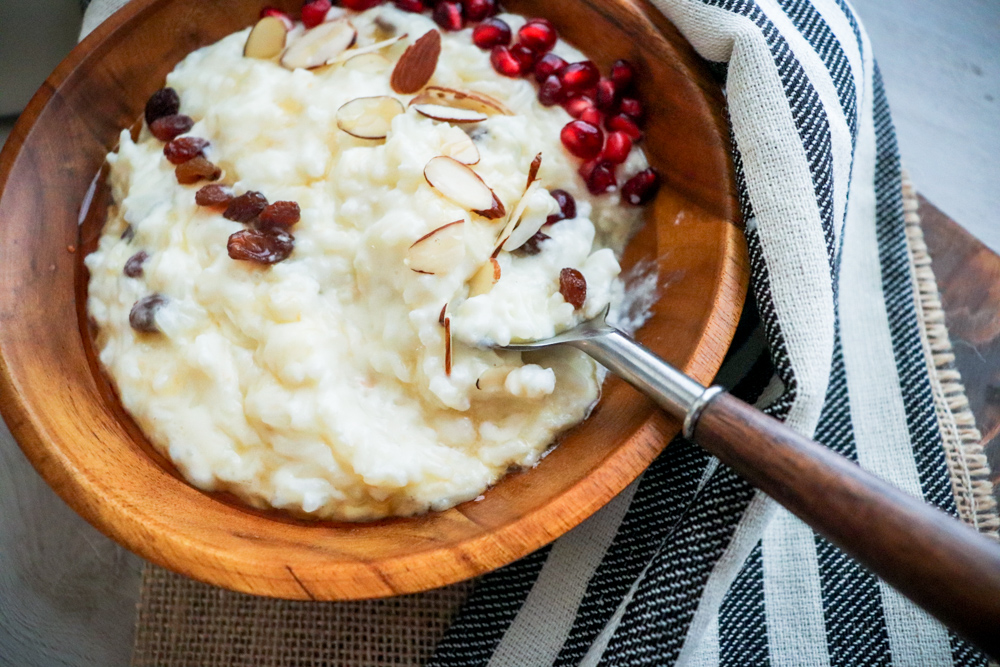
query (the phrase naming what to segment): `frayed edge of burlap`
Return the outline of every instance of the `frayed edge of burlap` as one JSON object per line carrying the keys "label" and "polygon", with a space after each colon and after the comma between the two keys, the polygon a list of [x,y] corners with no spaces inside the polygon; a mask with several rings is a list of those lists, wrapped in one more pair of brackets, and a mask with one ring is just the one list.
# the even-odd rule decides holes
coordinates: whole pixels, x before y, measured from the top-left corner
{"label": "frayed edge of burlap", "polygon": [[908,174],[904,171],[902,186],[904,218],[916,296],[916,306],[921,336],[952,488],[960,518],[978,531],[999,540],[1000,519],[990,477],[990,470],[982,444],[982,438],[969,403],[961,375],[954,362],[955,357],[945,322],[945,315],[918,214],[918,200]]}

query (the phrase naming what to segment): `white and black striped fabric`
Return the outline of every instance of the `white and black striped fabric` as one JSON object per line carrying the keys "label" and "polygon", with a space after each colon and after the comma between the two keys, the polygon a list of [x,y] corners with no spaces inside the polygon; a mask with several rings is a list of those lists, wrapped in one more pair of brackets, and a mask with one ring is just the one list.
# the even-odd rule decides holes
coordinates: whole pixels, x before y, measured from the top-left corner
{"label": "white and black striped fabric", "polygon": [[[865,30],[845,0],[651,0],[725,77],[739,185],[751,259],[753,308],[741,329],[735,348],[766,347],[766,352],[736,386],[734,392],[905,490],[956,515],[920,332],[903,218],[899,156],[884,91]],[[432,659],[432,667],[630,666],[647,665],[900,666],[987,665],[984,657],[696,446],[678,438],[638,481],[592,518],[550,546],[481,579]]]}

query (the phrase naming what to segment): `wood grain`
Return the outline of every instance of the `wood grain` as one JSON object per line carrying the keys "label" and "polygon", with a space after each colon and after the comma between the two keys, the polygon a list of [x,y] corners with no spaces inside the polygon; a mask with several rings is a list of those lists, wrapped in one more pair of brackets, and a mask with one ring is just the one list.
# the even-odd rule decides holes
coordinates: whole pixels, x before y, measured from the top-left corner
{"label": "wood grain", "polygon": [[955,355],[955,363],[962,376],[971,409],[975,415],[991,470],[995,496],[1000,500],[1000,257],[924,198],[919,196],[919,211],[925,240],[931,256]]}
{"label": "wood grain", "polygon": [[934,507],[895,488],[849,460],[726,393],[715,398],[704,411],[695,430],[695,440],[756,487],[762,490],[844,551],[949,626],[995,657],[1000,654],[1000,545]]}
{"label": "wood grain", "polygon": [[[187,53],[255,20],[257,7],[238,0],[136,0],[87,38],[48,80],[22,116],[0,158],[0,250],[0,398],[7,423],[36,469],[72,507],[105,533],[150,560],[203,581],[251,593],[292,598],[341,599],[383,596],[420,590],[471,577],[518,558],[569,530],[624,488],[661,451],[677,427],[619,381],[608,381],[599,409],[534,470],[507,476],[479,502],[419,517],[360,524],[315,523],[250,509],[224,494],[205,494],[189,486],[156,454],[121,409],[95,366],[82,312],[82,247],[96,220],[88,216],[81,238],[77,223],[79,207],[120,128],[129,127],[172,66]],[[647,104],[647,152],[664,176],[664,186],[650,210],[650,223],[628,248],[627,264],[644,259],[657,263],[664,294],[640,339],[694,377],[707,382],[717,370],[735,327],[747,285],[747,262],[737,212],[721,90],[690,47],[661,17],[651,22],[643,5],[611,2],[548,3],[514,0],[511,10],[550,17],[569,41],[584,45],[603,69],[622,56],[636,62],[641,96]],[[102,211],[102,188],[97,188],[94,211]]]}

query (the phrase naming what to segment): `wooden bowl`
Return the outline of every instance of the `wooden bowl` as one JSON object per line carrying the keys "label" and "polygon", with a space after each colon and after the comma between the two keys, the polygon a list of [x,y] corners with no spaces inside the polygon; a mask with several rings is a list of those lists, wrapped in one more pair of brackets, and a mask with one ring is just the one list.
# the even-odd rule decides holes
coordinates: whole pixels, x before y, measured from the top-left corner
{"label": "wooden bowl", "polygon": [[[597,410],[534,469],[507,476],[477,501],[447,511],[362,524],[299,521],[279,513],[253,510],[226,494],[206,494],[185,483],[167,461],[155,452],[122,408],[96,362],[85,315],[86,273],[80,260],[105,215],[105,187],[97,175],[120,130],[140,117],[146,99],[183,56],[255,21],[260,4],[236,0],[134,0],[80,44],[46,81],[16,125],[0,158],[0,403],[8,426],[37,470],[66,502],[108,536],[151,561],[203,581],[239,591],[286,598],[355,599],[416,592],[478,575],[522,557],[568,531],[615,496],[654,459],[678,428],[622,381],[609,378]],[[638,65],[640,94],[647,111],[645,150],[665,178],[644,229],[628,249],[627,262],[650,259],[658,264],[663,295],[639,339],[696,378],[710,382],[727,348],[741,309],[747,281],[747,257],[740,229],[721,88],[673,25],[646,5],[600,0],[575,3],[504,0],[512,12],[549,17],[569,42],[580,45],[605,71],[616,58],[627,58]],[[299,0],[279,2],[294,10]]]}

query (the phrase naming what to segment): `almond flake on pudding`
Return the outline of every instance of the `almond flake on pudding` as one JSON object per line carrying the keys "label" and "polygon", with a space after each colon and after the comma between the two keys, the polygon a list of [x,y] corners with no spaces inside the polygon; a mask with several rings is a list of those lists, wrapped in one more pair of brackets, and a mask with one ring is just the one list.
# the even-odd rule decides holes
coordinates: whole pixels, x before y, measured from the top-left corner
{"label": "almond flake on pudding", "polygon": [[404,113],[405,109],[400,101],[390,96],[377,96],[354,99],[341,106],[337,112],[337,124],[340,129],[358,138],[376,140],[385,138],[388,134],[393,118],[399,114]]}
{"label": "almond flake on pudding", "polygon": [[348,19],[339,19],[321,24],[303,33],[287,47],[281,57],[280,64],[287,69],[312,69],[320,67],[352,46],[357,36],[357,31]]}
{"label": "almond flake on pudding", "polygon": [[433,104],[418,104],[416,105],[411,105],[413,109],[422,115],[436,120],[460,124],[463,123],[476,123],[484,121],[489,117],[487,115],[479,112]]}
{"label": "almond flake on pudding", "polygon": [[489,218],[495,218],[503,215],[503,206],[493,192],[471,168],[455,159],[447,156],[439,156],[431,159],[424,168],[424,176],[429,185],[455,204]]}
{"label": "almond flake on pudding", "polygon": [[443,274],[453,269],[464,259],[466,250],[464,220],[458,220],[437,228],[420,238],[411,245],[407,252],[407,265],[414,272],[427,274]]}
{"label": "almond flake on pudding", "polygon": [[326,62],[327,65],[334,64],[340,62],[345,62],[359,56],[372,53],[375,53],[391,46],[406,38],[409,35],[404,34],[361,47],[350,48],[335,56]]}
{"label": "almond flake on pudding", "polygon": [[492,257],[477,270],[469,280],[469,298],[470,298],[488,293],[499,280],[501,276],[501,268],[498,260]]}
{"label": "almond flake on pudding", "polygon": [[272,59],[280,55],[285,47],[288,30],[284,22],[279,18],[272,16],[266,16],[257,22],[248,36],[244,49],[243,55],[246,57],[262,59]]}
{"label": "almond flake on pudding", "polygon": [[436,86],[428,86],[424,91],[410,101],[410,105],[421,104],[434,104],[475,111],[488,115],[513,115],[513,112],[497,99],[484,93],[460,90]]}
{"label": "almond flake on pudding", "polygon": [[407,48],[397,62],[391,76],[390,83],[392,90],[400,94],[409,94],[416,93],[427,84],[436,69],[441,51],[441,34],[436,30],[430,30]]}
{"label": "almond flake on pudding", "polygon": [[453,141],[449,141],[441,146],[441,151],[444,156],[450,157],[461,163],[468,165],[475,165],[480,161],[481,157],[479,151],[471,137],[462,133],[463,136]]}

